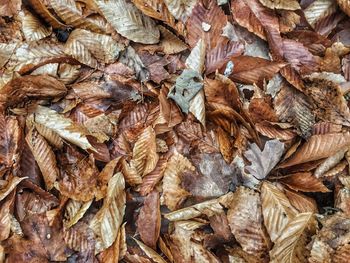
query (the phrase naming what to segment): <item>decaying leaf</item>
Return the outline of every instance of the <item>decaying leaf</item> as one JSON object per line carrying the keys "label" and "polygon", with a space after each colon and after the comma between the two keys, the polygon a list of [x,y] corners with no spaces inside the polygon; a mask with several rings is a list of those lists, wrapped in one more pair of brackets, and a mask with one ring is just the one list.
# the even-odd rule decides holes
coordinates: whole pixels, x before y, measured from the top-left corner
{"label": "decaying leaf", "polygon": [[230,205],[227,215],[229,224],[232,232],[236,239],[242,247],[244,251],[250,254],[263,255],[265,251],[269,250],[271,241],[263,225],[263,218],[259,194],[253,190],[241,187],[234,193],[234,199]]}
{"label": "decaying leaf", "polygon": [[322,181],[317,178],[310,173],[304,172],[306,173],[298,173],[292,174],[289,176],[283,178],[279,181],[285,184],[290,188],[296,191],[309,192],[328,192],[329,190],[322,182]]}
{"label": "decaying leaf", "polygon": [[187,158],[178,153],[176,153],[171,156],[167,163],[164,173],[163,178],[163,196],[164,202],[170,210],[174,210],[178,208],[181,203],[190,195],[187,191],[181,188],[181,174],[187,170],[193,171],[195,168]]}
{"label": "decaying leaf", "polygon": [[51,30],[41,23],[40,20],[27,10],[25,8],[23,11],[23,16],[21,16],[22,22],[22,30],[25,37],[28,41],[37,41],[46,37],[50,35],[51,34]]}
{"label": "decaying leaf", "polygon": [[299,5],[298,1],[289,1],[283,0],[277,1],[263,0],[259,0],[263,5],[269,8],[274,9],[280,9],[291,10],[295,10],[300,9],[300,5]]}
{"label": "decaying leaf", "polygon": [[271,140],[266,142],[265,146],[262,152],[256,144],[251,144],[249,150],[245,152],[244,156],[251,162],[251,165],[246,168],[248,172],[252,174],[255,178],[260,179],[264,179],[280,160],[281,157],[284,151],[284,144],[277,140]]}

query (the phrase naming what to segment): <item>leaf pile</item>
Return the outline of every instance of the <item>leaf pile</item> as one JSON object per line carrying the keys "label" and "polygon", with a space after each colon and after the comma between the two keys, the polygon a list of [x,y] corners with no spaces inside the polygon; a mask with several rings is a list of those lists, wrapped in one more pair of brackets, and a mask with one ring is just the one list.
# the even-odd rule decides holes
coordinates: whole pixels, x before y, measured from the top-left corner
{"label": "leaf pile", "polygon": [[244,262],[248,263],[265,262],[281,263],[288,262],[337,263],[350,262],[350,0],[78,0],[0,0],[0,262],[150,262],[189,263]]}

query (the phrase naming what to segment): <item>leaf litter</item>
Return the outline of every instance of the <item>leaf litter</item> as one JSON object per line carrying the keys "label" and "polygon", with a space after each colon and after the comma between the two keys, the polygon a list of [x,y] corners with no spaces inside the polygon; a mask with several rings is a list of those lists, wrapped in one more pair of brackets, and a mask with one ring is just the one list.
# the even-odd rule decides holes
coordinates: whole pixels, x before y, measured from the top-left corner
{"label": "leaf litter", "polygon": [[0,0],[0,262],[184,262],[275,262],[350,263],[350,87],[350,2],[346,0],[230,0],[10,0]]}

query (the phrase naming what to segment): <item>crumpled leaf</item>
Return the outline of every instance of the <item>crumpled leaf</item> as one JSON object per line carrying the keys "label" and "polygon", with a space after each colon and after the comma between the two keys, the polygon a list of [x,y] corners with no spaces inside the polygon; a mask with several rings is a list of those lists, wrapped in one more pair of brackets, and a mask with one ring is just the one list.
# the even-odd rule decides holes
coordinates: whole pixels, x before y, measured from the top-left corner
{"label": "crumpled leaf", "polygon": [[151,126],[149,126],[141,133],[136,142],[134,146],[133,153],[133,158],[130,164],[135,167],[137,171],[140,176],[144,176],[151,172],[156,166],[159,158],[157,151],[156,140],[155,133]]}
{"label": "crumpled leaf", "polygon": [[181,186],[181,176],[186,170],[193,171],[196,169],[187,158],[178,153],[174,153],[170,158],[167,163],[164,173],[163,182],[163,193],[162,198],[164,199],[164,203],[170,210],[174,210],[178,208],[181,204],[190,194],[185,190]]}
{"label": "crumpled leaf", "polygon": [[129,3],[124,0],[95,0],[98,7],[108,22],[123,36],[135,42],[146,44],[153,44],[158,43],[160,36],[159,29],[155,25],[152,19],[144,15],[133,5]]}
{"label": "crumpled leaf", "polygon": [[159,192],[153,191],[146,196],[143,206],[140,211],[137,222],[137,228],[140,235],[141,239],[145,244],[151,248],[155,249],[160,232],[161,220],[160,207]]}
{"label": "crumpled leaf", "polygon": [[245,152],[244,155],[251,163],[251,165],[246,167],[247,171],[251,173],[254,177],[261,180],[265,178],[269,173],[277,164],[279,162],[282,155],[284,151],[284,144],[278,140],[271,140],[266,142],[265,146],[262,152],[255,143],[250,145],[250,149]]}
{"label": "crumpled leaf", "polygon": [[270,248],[270,239],[264,228],[263,223],[261,205],[259,194],[253,190],[243,187],[239,187],[234,194],[234,199],[230,205],[227,214],[228,221],[232,232],[236,239],[243,249],[246,252],[250,254],[261,255]]}
{"label": "crumpled leaf", "polygon": [[280,235],[285,226],[295,217],[297,213],[296,209],[293,208],[288,199],[280,189],[274,185],[268,182],[264,182],[261,187],[262,212],[264,219],[264,223],[269,234],[272,242],[274,242]]}
{"label": "crumpled leaf", "polygon": [[114,41],[112,37],[106,35],[95,33],[82,29],[75,29],[70,35],[65,45],[65,53],[70,55],[74,58],[80,62],[93,68],[98,68],[99,63],[111,63],[115,62],[118,57],[120,53],[124,48],[124,46],[118,42]]}
{"label": "crumpled leaf", "polygon": [[16,78],[11,81],[0,90],[0,103],[3,103],[8,106],[14,105],[25,100],[31,99],[46,98],[51,98],[60,97],[66,94],[67,90],[64,84],[52,77],[47,75],[35,76],[28,75],[22,77]]}
{"label": "crumpled leaf", "polygon": [[28,133],[26,137],[26,141],[29,147],[30,148],[43,176],[47,190],[51,190],[53,187],[56,180],[59,176],[59,171],[58,169],[55,155],[51,148],[45,139],[35,130],[31,129]]}
{"label": "crumpled leaf", "polygon": [[297,152],[279,166],[282,167],[288,167],[294,165],[311,161],[317,160],[328,157],[336,153],[343,148],[350,145],[350,133],[332,133],[334,134],[315,135],[311,136],[309,140],[300,147]]}
{"label": "crumpled leaf", "polygon": [[59,114],[55,111],[45,107],[41,106],[37,106],[33,112],[35,115],[35,122],[36,122],[52,130],[64,139],[80,147],[85,150],[90,149],[94,150],[94,149],[85,136],[89,133],[81,126],[77,124],[72,122],[70,119],[66,118]]}
{"label": "crumpled leaf", "polygon": [[97,238],[96,247],[96,251],[97,253],[111,246],[117,237],[122,220],[124,215],[126,198],[125,193],[125,184],[124,179],[121,173],[116,173],[110,180],[108,184],[107,195],[105,199],[101,208],[90,223],[90,226],[93,230]]}
{"label": "crumpled leaf", "polygon": [[300,213],[292,220],[288,223],[280,235],[275,242],[275,246],[273,248],[270,252],[271,262],[305,262],[307,256],[307,252],[305,248],[309,237],[315,233],[316,229],[316,222],[312,213]]}
{"label": "crumpled leaf", "polygon": [[179,105],[181,109],[184,113],[188,113],[190,108],[189,104],[192,98],[194,98],[199,91],[203,88],[202,77],[195,71],[191,69],[185,69],[182,73],[176,80],[175,85],[171,88],[169,92],[168,97],[172,99]]}

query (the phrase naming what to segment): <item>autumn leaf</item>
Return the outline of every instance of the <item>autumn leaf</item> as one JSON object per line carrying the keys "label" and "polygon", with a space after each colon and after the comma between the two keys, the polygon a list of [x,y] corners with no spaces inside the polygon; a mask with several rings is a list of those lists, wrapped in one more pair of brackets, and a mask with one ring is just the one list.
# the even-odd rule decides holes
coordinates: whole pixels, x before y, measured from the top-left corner
{"label": "autumn leaf", "polygon": [[300,6],[298,2],[293,0],[289,1],[281,0],[283,1],[276,2],[269,0],[259,0],[263,5],[269,8],[274,9],[280,9],[291,10],[295,10],[300,9]]}
{"label": "autumn leaf", "polygon": [[271,262],[304,262],[306,258],[305,246],[310,235],[314,234],[316,230],[316,222],[312,213],[300,213],[294,217],[294,219],[290,221],[282,231],[281,235],[276,239],[275,244],[273,248],[270,252]]}
{"label": "autumn leaf", "polygon": [[145,199],[143,207],[141,209],[137,222],[137,227],[140,234],[141,240],[148,246],[154,249],[156,248],[157,241],[159,237],[160,231],[160,221],[161,223],[160,207],[159,192],[153,191],[147,195]]}
{"label": "autumn leaf", "polygon": [[159,157],[156,151],[156,139],[155,134],[153,129],[149,126],[141,133],[136,142],[134,146],[133,153],[133,158],[131,163],[136,169],[139,175],[143,177],[149,173],[155,168],[158,161]]}
{"label": "autumn leaf", "polygon": [[265,146],[262,152],[256,144],[251,144],[249,150],[245,152],[244,156],[251,162],[251,165],[246,168],[248,172],[252,174],[256,178],[261,180],[265,178],[269,173],[277,164],[279,162],[282,155],[284,151],[284,144],[277,140],[271,140],[266,142]]}
{"label": "autumn leaf", "polygon": [[283,178],[279,181],[285,184],[290,188],[297,191],[308,192],[329,192],[329,190],[322,182],[322,181],[317,178],[310,173],[296,173],[284,178]]}
{"label": "autumn leaf", "polygon": [[142,43],[147,44],[156,44],[159,40],[160,34],[158,29],[152,19],[144,15],[133,5],[129,3],[124,0],[96,0],[96,3],[99,8],[101,12],[109,23],[123,36],[133,41]]}
{"label": "autumn leaf", "polygon": [[51,34],[51,30],[41,23],[39,19],[27,10],[25,9],[23,10],[22,23],[22,30],[25,37],[28,41],[37,41],[44,38],[49,36]]}
{"label": "autumn leaf", "polygon": [[96,251],[101,251],[107,248],[112,245],[116,238],[118,234],[119,228],[122,222],[124,214],[126,198],[124,189],[125,185],[123,177],[121,173],[116,173],[110,180],[108,184],[107,195],[104,200],[103,205],[91,222],[90,225],[98,239],[96,245]]}

